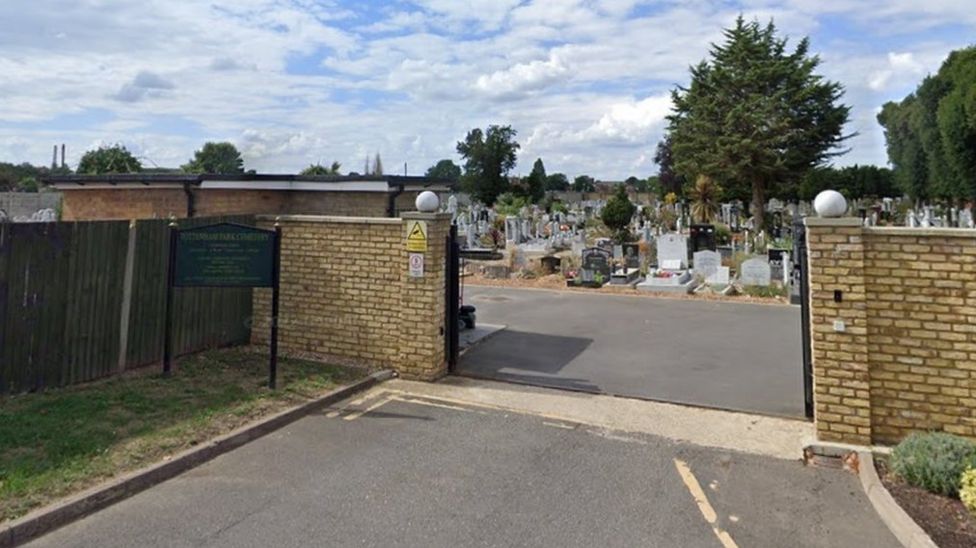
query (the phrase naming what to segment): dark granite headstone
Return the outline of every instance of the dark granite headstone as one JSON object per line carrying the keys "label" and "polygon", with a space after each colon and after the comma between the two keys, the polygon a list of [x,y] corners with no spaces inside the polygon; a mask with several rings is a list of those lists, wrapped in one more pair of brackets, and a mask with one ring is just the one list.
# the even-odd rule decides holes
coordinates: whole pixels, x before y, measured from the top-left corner
{"label": "dark granite headstone", "polygon": [[714,225],[708,224],[693,224],[690,228],[691,249],[692,253],[703,250],[716,251],[716,238]]}
{"label": "dark granite headstone", "polygon": [[623,262],[625,267],[627,268],[640,269],[640,258],[639,245],[635,243],[626,243],[622,245],[623,251]]}

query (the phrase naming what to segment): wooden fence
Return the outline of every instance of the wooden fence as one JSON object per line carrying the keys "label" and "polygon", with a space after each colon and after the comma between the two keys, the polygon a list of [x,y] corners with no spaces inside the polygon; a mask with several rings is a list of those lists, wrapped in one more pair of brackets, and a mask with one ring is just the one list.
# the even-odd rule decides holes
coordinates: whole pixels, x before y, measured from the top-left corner
{"label": "wooden fence", "polygon": [[[126,221],[106,221],[8,224],[0,223],[0,394],[35,390],[87,381],[162,360],[168,236],[166,220],[141,220],[132,225]],[[214,347],[243,343],[250,339],[251,289],[221,288],[177,288],[174,299],[174,347],[177,355]],[[181,229],[224,220],[253,225],[253,218],[237,216],[180,220]]]}

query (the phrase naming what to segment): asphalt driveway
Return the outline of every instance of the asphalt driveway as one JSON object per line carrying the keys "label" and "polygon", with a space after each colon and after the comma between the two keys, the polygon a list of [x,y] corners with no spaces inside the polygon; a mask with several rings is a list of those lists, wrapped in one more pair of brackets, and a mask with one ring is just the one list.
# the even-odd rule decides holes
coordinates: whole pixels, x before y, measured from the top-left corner
{"label": "asphalt driveway", "polygon": [[698,447],[653,436],[614,431],[416,395],[386,392],[382,385],[351,406],[309,417],[34,542],[32,546],[84,547],[290,546],[679,546],[683,547],[776,546],[806,547],[893,546],[897,544],[869,505],[854,476],[841,470],[803,467],[799,462]]}
{"label": "asphalt driveway", "polygon": [[476,305],[478,323],[505,324],[507,328],[482,342],[463,355],[458,366],[461,374],[549,387],[587,391],[799,418],[804,416],[800,314],[799,307],[570,292],[467,286],[464,293],[465,303]]}

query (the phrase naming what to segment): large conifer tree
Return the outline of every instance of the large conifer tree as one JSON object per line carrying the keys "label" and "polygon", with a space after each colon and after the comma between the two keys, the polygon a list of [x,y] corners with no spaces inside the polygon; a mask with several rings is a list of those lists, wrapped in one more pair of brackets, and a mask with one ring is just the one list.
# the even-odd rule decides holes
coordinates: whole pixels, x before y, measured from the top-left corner
{"label": "large conifer tree", "polygon": [[838,103],[843,93],[842,85],[824,79],[815,73],[820,58],[808,55],[809,41],[804,37],[792,52],[787,52],[787,41],[776,37],[776,27],[771,23],[763,27],[756,21],[746,23],[740,15],[733,28],[725,30],[725,43],[711,46],[710,59],[691,68],[691,84],[672,91],[673,113],[669,118],[669,130],[676,171],[687,180],[696,180],[699,175],[706,175],[717,181],[733,197],[751,201],[758,229],[764,226],[763,212],[766,198],[776,193],[777,185],[796,185],[804,173],[831,157],[845,152],[837,149],[843,140],[842,129],[849,116],[849,107]]}

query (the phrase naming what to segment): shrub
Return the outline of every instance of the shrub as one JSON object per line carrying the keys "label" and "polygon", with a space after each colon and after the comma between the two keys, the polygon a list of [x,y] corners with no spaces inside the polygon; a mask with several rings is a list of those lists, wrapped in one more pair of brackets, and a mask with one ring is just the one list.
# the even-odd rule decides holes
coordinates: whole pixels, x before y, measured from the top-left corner
{"label": "shrub", "polygon": [[916,433],[907,437],[893,449],[890,460],[892,471],[911,485],[923,488],[931,492],[947,496],[958,496],[962,472],[976,463],[976,444],[964,438],[946,433],[932,432],[922,434]]}
{"label": "shrub", "polygon": [[976,515],[976,469],[970,467],[962,475],[960,479],[960,488],[959,493],[961,501],[972,514]]}

